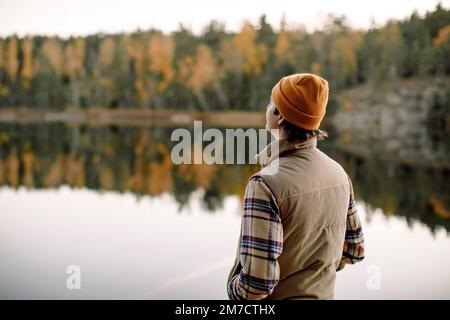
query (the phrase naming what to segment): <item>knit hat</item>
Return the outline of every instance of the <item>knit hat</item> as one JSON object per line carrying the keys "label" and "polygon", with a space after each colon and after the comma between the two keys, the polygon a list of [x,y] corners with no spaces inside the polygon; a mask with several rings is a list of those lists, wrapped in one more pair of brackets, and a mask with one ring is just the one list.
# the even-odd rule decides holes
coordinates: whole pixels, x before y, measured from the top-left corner
{"label": "knit hat", "polygon": [[272,88],[272,99],[276,107],[287,121],[301,128],[308,130],[315,130],[319,128],[321,121],[325,115],[329,89],[328,82],[324,79],[313,74],[305,73],[295,74],[284,77]]}

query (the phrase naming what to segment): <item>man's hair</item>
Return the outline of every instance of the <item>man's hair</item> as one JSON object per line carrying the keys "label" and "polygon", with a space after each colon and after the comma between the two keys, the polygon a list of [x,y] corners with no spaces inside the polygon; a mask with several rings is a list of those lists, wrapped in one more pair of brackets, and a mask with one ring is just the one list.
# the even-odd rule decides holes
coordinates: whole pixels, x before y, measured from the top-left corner
{"label": "man's hair", "polygon": [[[315,137],[319,140],[324,140],[328,137],[328,133],[326,131],[318,129],[316,130],[308,130],[298,127],[284,119],[281,124],[287,136],[288,141],[291,142],[298,140],[304,141],[309,139]],[[279,110],[275,107],[274,110],[274,114],[278,115],[280,114]]]}

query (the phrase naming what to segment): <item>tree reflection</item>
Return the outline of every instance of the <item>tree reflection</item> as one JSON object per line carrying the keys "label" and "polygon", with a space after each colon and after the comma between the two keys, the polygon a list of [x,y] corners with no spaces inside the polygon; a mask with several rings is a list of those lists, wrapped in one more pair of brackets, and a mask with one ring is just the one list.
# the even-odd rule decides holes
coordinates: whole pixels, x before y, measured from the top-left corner
{"label": "tree reflection", "polygon": [[[200,188],[204,190],[203,195],[203,206],[212,212],[221,207],[226,196],[235,195],[242,199],[248,178],[259,169],[257,165],[174,165],[170,156],[172,144],[170,137],[173,128],[166,127],[82,126],[73,127],[66,124],[36,124],[28,125],[6,124],[0,125],[0,184],[15,188],[20,186],[37,189],[57,188],[62,185],[68,185],[74,187],[84,187],[94,190],[111,190],[119,192],[131,192],[139,196],[145,195],[156,196],[166,193],[173,194],[181,209],[187,204],[193,192]],[[333,140],[319,142],[319,148],[341,163],[349,174],[355,186],[356,196],[367,204],[369,208],[381,208],[386,215],[404,216],[409,223],[420,221],[426,224],[433,231],[440,226],[450,231],[449,167],[431,167],[425,163],[421,165],[414,165],[388,160],[375,153],[366,158],[349,153],[339,148]]]}

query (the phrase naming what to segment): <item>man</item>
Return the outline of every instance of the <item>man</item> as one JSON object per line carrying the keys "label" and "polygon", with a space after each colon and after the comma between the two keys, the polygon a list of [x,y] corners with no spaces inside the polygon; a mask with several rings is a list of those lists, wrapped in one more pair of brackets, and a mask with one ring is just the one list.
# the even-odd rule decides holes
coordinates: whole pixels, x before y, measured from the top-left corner
{"label": "man", "polygon": [[318,128],[325,114],[328,97],[328,82],[319,76],[305,73],[291,75],[283,78],[274,86],[266,114],[266,130],[278,129],[278,137],[255,157],[263,169],[251,177],[246,188],[240,238],[235,263],[228,277],[227,290],[229,299],[333,299],[336,273],[347,264],[353,264],[364,259],[364,242],[360,221],[357,214],[351,180],[340,165],[317,148],[317,141],[326,138],[327,134]]}

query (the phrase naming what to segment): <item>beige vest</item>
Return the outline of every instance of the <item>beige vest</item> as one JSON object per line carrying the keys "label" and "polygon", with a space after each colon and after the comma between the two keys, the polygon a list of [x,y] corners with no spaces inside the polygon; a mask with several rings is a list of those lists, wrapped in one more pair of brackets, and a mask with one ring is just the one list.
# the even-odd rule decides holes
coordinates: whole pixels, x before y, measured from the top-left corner
{"label": "beige vest", "polygon": [[350,195],[350,188],[347,174],[339,164],[318,149],[316,137],[304,142],[291,143],[284,139],[279,140],[278,150],[272,151],[274,144],[270,145],[256,157],[263,169],[255,175],[260,175],[264,180],[275,196],[283,226],[284,241],[283,246],[283,251],[278,260],[280,268],[280,280],[273,292],[267,299],[333,299],[336,271],[342,256],[346,225],[346,219]]}

